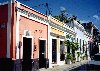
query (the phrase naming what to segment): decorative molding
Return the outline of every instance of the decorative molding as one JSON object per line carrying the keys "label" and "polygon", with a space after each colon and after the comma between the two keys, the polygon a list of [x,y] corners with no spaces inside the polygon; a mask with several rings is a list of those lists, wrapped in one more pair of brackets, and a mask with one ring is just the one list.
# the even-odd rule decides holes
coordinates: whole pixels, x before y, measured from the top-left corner
{"label": "decorative molding", "polygon": [[47,23],[49,23],[49,20],[47,19],[45,19],[34,14],[26,10],[22,9],[18,7],[16,7],[16,11],[20,13],[20,15],[21,15],[30,19],[40,22],[40,23],[48,25]]}
{"label": "decorative molding", "polygon": [[85,30],[84,27],[75,20],[73,21],[74,25],[74,28],[76,26],[78,28],[83,31]]}
{"label": "decorative molding", "polygon": [[73,29],[70,28],[66,26],[64,27],[59,25],[55,23],[50,21],[49,23],[51,27],[56,28],[56,29],[61,31],[64,32],[70,32],[74,34],[75,35],[76,34]]}
{"label": "decorative molding", "polygon": [[51,27],[57,28],[59,30],[64,31],[62,32],[66,31],[66,28],[57,24],[53,22],[51,22],[49,23]]}
{"label": "decorative molding", "polygon": [[24,35],[27,36],[31,36],[31,31],[27,30],[24,30]]}
{"label": "decorative molding", "polygon": [[[38,13],[46,17],[48,16],[44,14],[43,14],[40,12],[32,8],[31,8],[28,6],[19,2],[19,3],[25,7],[26,7],[31,10],[36,12],[37,13]],[[17,2],[19,1],[14,1]]]}
{"label": "decorative molding", "polygon": [[59,38],[64,39],[65,39],[65,36],[63,36],[50,32],[50,35],[54,37],[58,38],[59,35]]}

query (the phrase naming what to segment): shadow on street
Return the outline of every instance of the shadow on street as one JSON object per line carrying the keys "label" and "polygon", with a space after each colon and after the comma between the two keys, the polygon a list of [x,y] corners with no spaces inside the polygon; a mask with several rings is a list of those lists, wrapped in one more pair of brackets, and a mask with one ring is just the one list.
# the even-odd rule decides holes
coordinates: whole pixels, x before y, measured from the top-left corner
{"label": "shadow on street", "polygon": [[69,70],[70,71],[100,71],[100,66],[97,66],[85,64],[83,65],[82,65],[76,68]]}

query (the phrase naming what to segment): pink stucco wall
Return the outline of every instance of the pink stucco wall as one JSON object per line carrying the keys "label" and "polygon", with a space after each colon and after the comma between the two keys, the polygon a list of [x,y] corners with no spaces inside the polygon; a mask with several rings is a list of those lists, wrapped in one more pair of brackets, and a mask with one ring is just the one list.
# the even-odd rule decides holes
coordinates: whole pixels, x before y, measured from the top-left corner
{"label": "pink stucco wall", "polygon": [[[24,30],[28,30],[31,31],[31,36],[33,36],[33,46],[35,47],[36,46],[36,51],[33,50],[34,52],[33,52],[34,54],[33,54],[34,55],[34,58],[39,58],[39,38],[43,38],[43,39],[46,39],[47,42],[46,42],[46,50],[47,50],[48,47],[47,47],[47,43],[48,43],[48,26],[41,23],[27,18],[22,16],[20,16],[20,22],[19,23],[21,24],[19,26],[20,28],[19,29],[20,31],[19,31],[20,41],[22,41],[22,36],[24,34]],[[24,9],[26,10],[33,13],[34,14],[38,15],[38,16],[40,16],[46,19],[48,18],[46,16],[41,15],[42,14],[37,13],[23,6],[21,6],[21,9]],[[47,53],[46,53],[46,56],[47,56]],[[46,51],[47,52],[47,51]]]}

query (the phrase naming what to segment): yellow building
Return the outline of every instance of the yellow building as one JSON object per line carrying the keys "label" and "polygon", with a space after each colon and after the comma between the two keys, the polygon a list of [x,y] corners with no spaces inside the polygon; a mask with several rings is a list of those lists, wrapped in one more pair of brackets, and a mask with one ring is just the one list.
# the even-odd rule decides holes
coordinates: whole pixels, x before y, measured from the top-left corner
{"label": "yellow building", "polygon": [[66,29],[64,27],[64,23],[58,20],[53,17],[50,16],[49,19],[49,23],[50,27],[49,25],[50,32],[50,36],[49,41],[50,41],[49,48],[49,56],[48,54],[49,60],[49,66],[51,67],[57,65],[61,65],[65,64],[65,60],[64,47],[64,43],[65,35],[64,36],[65,32]]}
{"label": "yellow building", "polygon": [[64,36],[64,26],[63,28],[64,24],[64,23],[52,17],[51,17],[50,21],[52,22],[50,23],[51,29],[51,33],[52,33],[56,34],[60,36]]}

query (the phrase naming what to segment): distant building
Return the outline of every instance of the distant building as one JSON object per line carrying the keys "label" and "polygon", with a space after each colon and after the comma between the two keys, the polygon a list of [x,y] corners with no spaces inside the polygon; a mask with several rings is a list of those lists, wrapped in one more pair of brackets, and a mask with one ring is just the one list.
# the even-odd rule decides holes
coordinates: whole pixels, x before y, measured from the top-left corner
{"label": "distant building", "polygon": [[[77,59],[77,61],[78,61],[82,60],[82,56],[83,57],[86,55],[88,55],[88,60],[90,56],[89,51],[89,44],[88,44],[90,40],[91,37],[89,33],[85,31],[84,27],[81,25],[81,23],[76,20],[73,20],[75,33],[76,33],[76,43],[77,41],[79,43],[79,47],[78,51],[75,51],[77,52],[75,53],[80,52],[81,56],[80,54],[80,59]],[[78,55],[76,55],[76,56],[77,56]]]}
{"label": "distant building", "polygon": [[92,56],[97,53],[99,52],[99,48],[98,43],[100,39],[99,37],[100,31],[92,22],[88,22],[90,23],[82,23],[83,27],[84,25],[85,31],[88,31],[86,32],[90,33],[92,38],[91,37],[91,42],[89,42],[90,46],[90,56]]}
{"label": "distant building", "polygon": [[[77,42],[79,46],[77,47],[80,48],[76,51],[75,52],[76,61],[81,61],[86,54],[88,56],[87,60],[88,59],[90,58],[89,49],[90,44],[89,43],[91,40],[91,34],[89,34],[89,33],[85,31],[84,27],[82,26],[80,22],[77,21],[77,20],[72,17],[71,17],[68,23],[65,23],[66,32],[66,36],[67,34],[71,35],[71,38],[66,40],[73,41]],[[80,54],[80,57],[78,57],[77,52],[81,53]],[[67,48],[67,52],[69,52],[68,47]],[[72,51],[73,50],[70,50],[70,54]]]}

